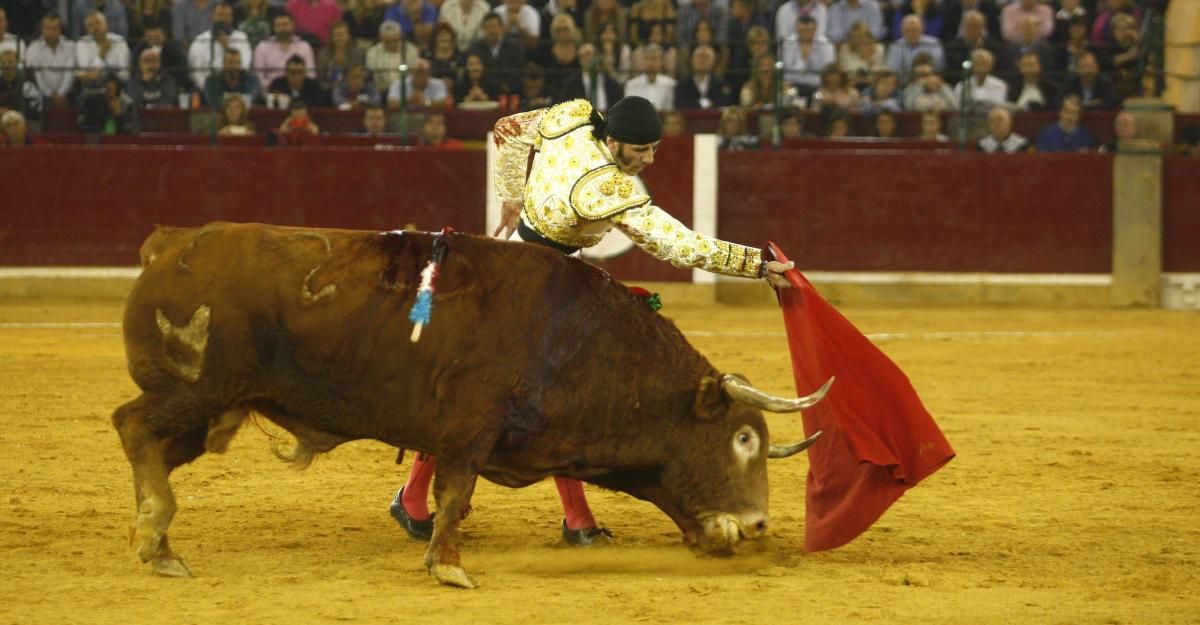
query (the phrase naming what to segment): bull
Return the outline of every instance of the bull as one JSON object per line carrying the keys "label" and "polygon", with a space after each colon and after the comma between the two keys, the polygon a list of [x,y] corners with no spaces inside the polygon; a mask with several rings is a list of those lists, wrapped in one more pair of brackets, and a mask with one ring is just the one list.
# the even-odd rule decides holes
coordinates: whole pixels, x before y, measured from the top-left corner
{"label": "bull", "polygon": [[523,487],[553,475],[569,476],[651,502],[676,522],[686,542],[705,552],[730,554],[741,541],[763,536],[768,522],[767,459],[797,454],[819,435],[792,445],[772,445],[761,410],[797,411],[820,400],[830,385],[799,399],[775,398],[757,390],[740,377],[718,372],[668,320],[638,303],[628,290],[596,267],[545,248],[457,234],[446,237],[431,321],[418,342],[411,342],[409,317],[423,268],[433,253],[434,234],[303,229],[252,224],[213,223],[199,228],[157,228],[141,247],[142,271],[129,296],[122,323],[129,371],[142,394],[114,411],[113,422],[133,471],[136,501],[133,540],[141,560],[165,576],[191,576],[189,568],[168,544],[168,529],[177,507],[168,479],[171,471],[207,452],[221,453],[250,414],[262,415],[296,437],[290,458],[301,465],[347,441],[367,438],[437,456],[435,530],[424,560],[429,572],[443,583],[469,588],[475,584],[460,565],[458,527],[479,476],[508,487]]}

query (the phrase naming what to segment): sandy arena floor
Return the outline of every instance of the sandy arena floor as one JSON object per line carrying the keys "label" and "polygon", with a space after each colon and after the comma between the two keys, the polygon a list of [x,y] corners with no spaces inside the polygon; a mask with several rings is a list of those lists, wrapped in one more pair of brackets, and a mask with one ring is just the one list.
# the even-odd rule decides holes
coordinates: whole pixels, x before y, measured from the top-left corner
{"label": "sandy arena floor", "polygon": [[[254,427],[243,428],[226,456],[207,455],[172,476],[181,507],[171,530],[172,545],[198,575],[192,580],[157,578],[127,547],[127,529],[134,513],[130,470],[109,420],[113,408],[137,395],[125,369],[118,303],[0,302],[0,545],[0,623],[39,624],[450,623],[923,623],[1147,624],[1200,622],[1200,314],[1154,311],[1049,311],[1014,309],[851,309],[844,312],[906,370],[960,456],[899,501],[870,532],[839,550],[811,555],[802,552],[805,458],[771,464],[772,538],[755,551],[729,559],[699,558],[683,547],[672,523],[655,508],[626,496],[590,489],[593,509],[620,539],[614,547],[587,551],[562,547],[558,538],[559,503],[549,481],[520,491],[482,483],[465,527],[464,564],[484,586],[474,592],[438,587],[421,566],[424,545],[409,541],[385,510],[408,467],[395,467],[393,450],[375,442],[349,443],[300,473],[271,456],[267,437]],[[778,310],[671,306],[664,310],[721,369],[743,372],[769,390],[787,393],[790,377]],[[772,435],[799,437],[799,418],[773,416]]]}

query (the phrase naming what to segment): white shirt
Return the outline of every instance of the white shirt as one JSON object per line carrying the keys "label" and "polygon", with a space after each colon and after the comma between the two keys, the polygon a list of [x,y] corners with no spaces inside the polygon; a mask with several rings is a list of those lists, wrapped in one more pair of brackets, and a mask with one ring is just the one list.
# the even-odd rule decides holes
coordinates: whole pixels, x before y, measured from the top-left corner
{"label": "white shirt", "polygon": [[1047,101],[1039,86],[1035,84],[1025,84],[1015,104],[1023,110],[1029,110],[1031,104],[1035,103],[1044,107],[1047,105]]}
{"label": "white shirt", "polygon": [[662,74],[657,74],[652,83],[646,74],[641,74],[629,80],[625,85],[625,96],[635,95],[643,97],[650,101],[658,112],[674,110],[674,94],[677,80]]}
{"label": "white shirt", "polygon": [[19,63],[24,62],[26,54],[26,47],[23,41],[11,33],[0,33],[0,52],[7,50],[12,50],[17,54]]}
{"label": "white shirt", "polygon": [[[191,69],[194,84],[203,86],[211,70],[220,70],[225,65],[223,60],[225,49],[219,41],[213,41],[212,31],[208,30],[197,36],[193,41],[188,51],[188,64]],[[251,67],[253,53],[248,37],[243,31],[233,30],[228,37],[229,47],[240,51],[242,70],[249,71]],[[210,58],[210,47],[213,54]]]}
{"label": "white shirt", "polygon": [[816,38],[826,38],[827,9],[824,3],[819,0],[812,0],[811,4],[802,8],[798,4],[797,0],[788,0],[776,11],[776,41],[782,41],[795,36],[797,21],[802,14],[806,14],[812,17],[816,24]]}
{"label": "white shirt", "polygon": [[820,73],[828,65],[835,62],[835,48],[828,40],[818,36],[812,43],[807,59],[803,56],[800,43],[797,37],[793,35],[783,42],[781,55],[783,60],[785,73],[784,78],[785,82],[793,84],[804,84],[816,87],[820,86]]}
{"label": "white shirt", "polygon": [[76,44],[75,48],[77,69],[83,71],[108,69],[114,71],[122,82],[128,82],[129,78],[130,58],[130,52],[124,38],[117,34],[109,32],[106,36],[110,43],[106,56],[101,56],[99,46],[91,35],[84,36]]}
{"label": "white shirt", "polygon": [[[442,101],[449,97],[449,93],[444,81],[438,78],[429,78],[423,94],[423,99],[430,101]],[[400,81],[396,80],[390,86],[387,93],[387,100],[389,104],[401,105]],[[413,77],[410,75],[405,78],[406,89],[405,94],[406,98],[411,98],[414,92]]]}
{"label": "white shirt", "polygon": [[51,47],[41,37],[34,41],[29,46],[25,60],[26,66],[31,69],[38,88],[46,97],[57,95],[66,96],[70,91],[74,82],[74,70],[76,62],[75,43],[61,36],[56,47]]}
{"label": "white shirt", "polygon": [[[518,13],[518,17],[520,28],[536,37],[540,35],[540,17],[537,10],[526,4],[522,6]],[[502,22],[507,30],[508,25],[507,20],[507,7],[503,4],[493,9],[493,12],[500,16]]]}
{"label": "white shirt", "polygon": [[[1002,80],[988,73],[981,86],[973,75],[969,80],[971,81],[969,95],[969,99],[978,102],[985,102],[991,105],[1002,105],[1006,102],[1008,85]],[[956,106],[962,102],[963,81],[955,86],[953,93]]]}
{"label": "white shirt", "polygon": [[439,21],[447,24],[455,31],[458,49],[462,52],[466,52],[473,42],[481,37],[481,25],[484,18],[490,10],[489,4],[484,0],[473,0],[469,9],[463,10],[461,0],[445,0],[439,10]]}

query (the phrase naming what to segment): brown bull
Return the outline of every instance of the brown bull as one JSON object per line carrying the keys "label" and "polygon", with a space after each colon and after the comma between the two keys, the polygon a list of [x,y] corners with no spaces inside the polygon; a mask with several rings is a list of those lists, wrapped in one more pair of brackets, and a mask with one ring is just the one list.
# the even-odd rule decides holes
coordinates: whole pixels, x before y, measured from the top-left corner
{"label": "brown bull", "polygon": [[739,378],[722,375],[687,342],[671,322],[637,303],[624,287],[596,268],[541,247],[452,234],[438,280],[432,319],[418,343],[411,342],[409,315],[422,267],[431,257],[433,236],[419,233],[382,233],[218,223],[195,229],[159,228],[142,246],[143,271],[129,298],[123,323],[129,370],[143,394],[115,411],[113,421],[133,468],[137,506],[135,539],[141,559],[166,576],[191,573],[168,545],[167,530],[177,507],[167,478],[173,469],[209,451],[222,452],[251,410],[265,416],[297,437],[296,459],[303,462],[346,441],[366,438],[437,455],[435,531],[425,559],[427,567],[441,582],[468,587],[473,583],[460,566],[457,528],[478,476],[519,488],[553,475],[570,476],[653,502],[677,523],[688,542],[707,552],[730,552],[740,540],[762,536],[768,520],[767,458],[794,454],[812,441],[773,447],[760,408],[791,412],[816,402],[829,385],[807,398],[783,400],[761,394]]}

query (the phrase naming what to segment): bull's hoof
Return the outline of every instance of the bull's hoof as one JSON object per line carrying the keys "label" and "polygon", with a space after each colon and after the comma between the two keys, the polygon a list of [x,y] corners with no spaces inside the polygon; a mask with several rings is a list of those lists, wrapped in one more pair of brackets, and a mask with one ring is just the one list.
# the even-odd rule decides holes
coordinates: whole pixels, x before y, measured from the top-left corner
{"label": "bull's hoof", "polygon": [[430,572],[440,583],[461,588],[472,589],[477,588],[477,585],[471,577],[461,567],[448,565],[433,564],[430,568]]}
{"label": "bull's hoof", "polygon": [[180,578],[189,578],[194,577],[192,572],[182,560],[176,557],[163,557],[152,560],[152,566],[155,573],[162,576]]}

